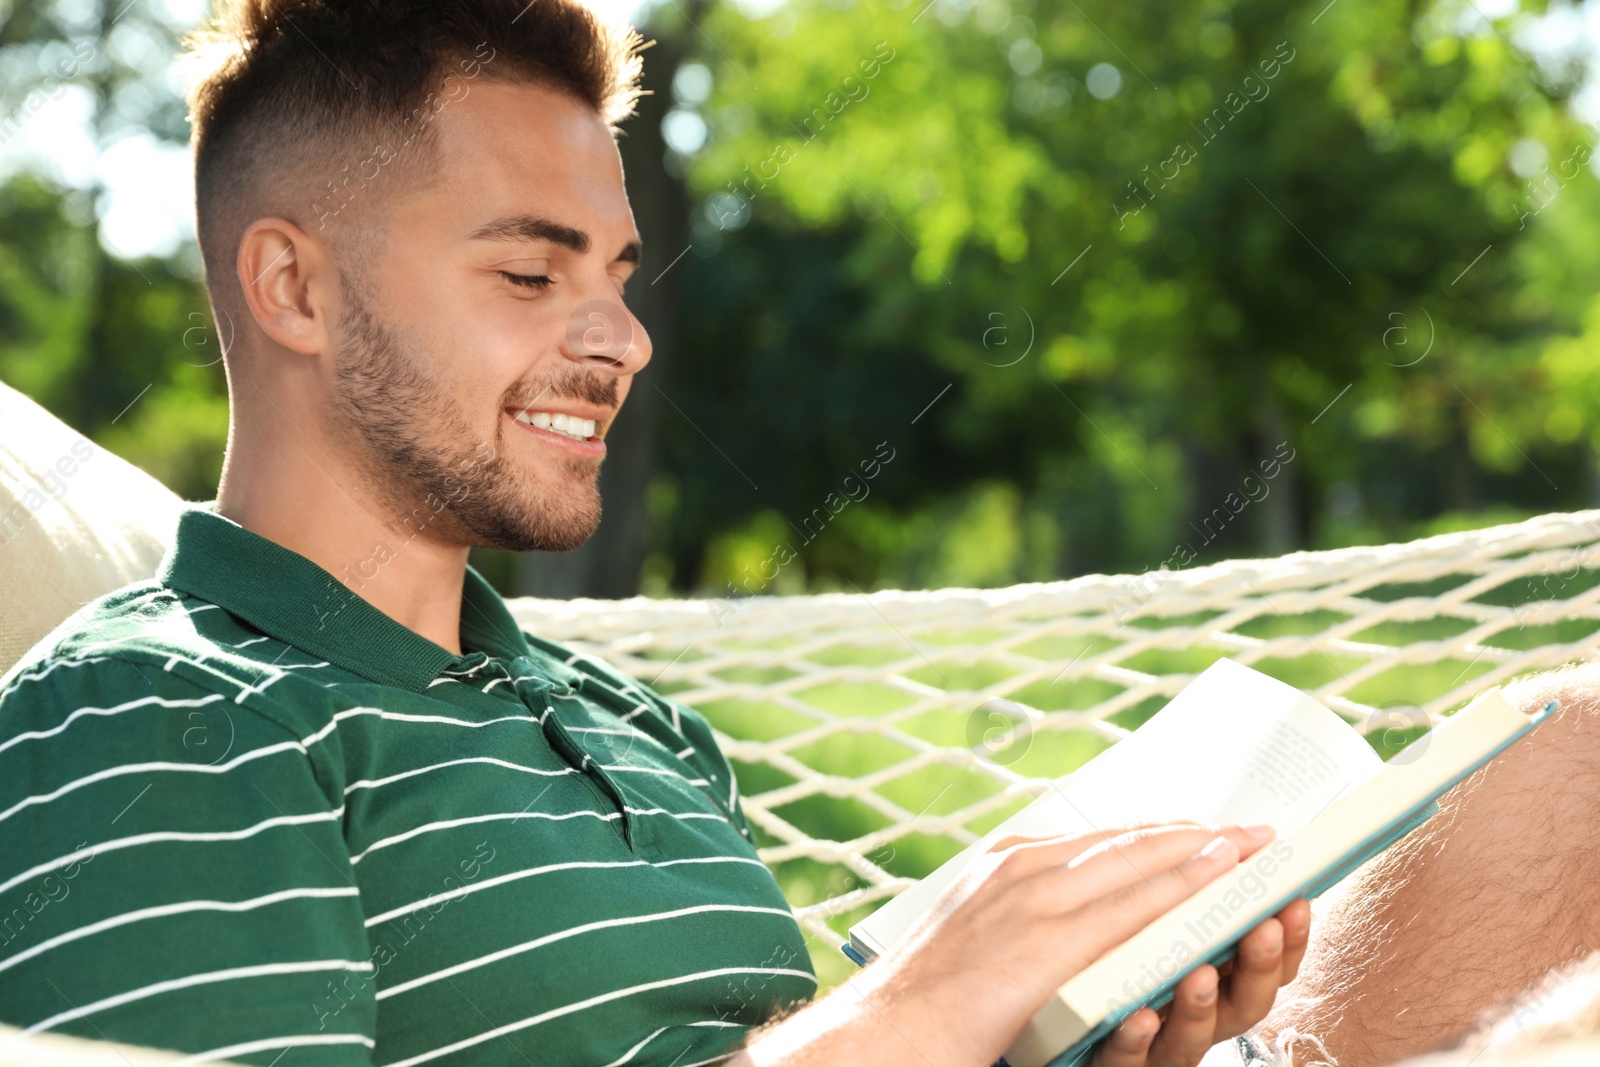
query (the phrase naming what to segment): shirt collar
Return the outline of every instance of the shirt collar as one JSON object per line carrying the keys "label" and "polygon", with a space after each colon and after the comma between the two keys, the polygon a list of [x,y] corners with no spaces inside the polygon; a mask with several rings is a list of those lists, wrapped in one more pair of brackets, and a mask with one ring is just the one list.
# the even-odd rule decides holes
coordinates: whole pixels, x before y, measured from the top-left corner
{"label": "shirt collar", "polygon": [[188,505],[179,518],[175,539],[161,562],[156,578],[164,585],[214,603],[267,634],[377,682],[421,692],[447,668],[481,662],[485,655],[509,659],[532,656],[532,649],[501,596],[473,567],[467,565],[463,586],[460,635],[464,655],[459,656],[389,617],[311,560],[216,513],[214,501]]}

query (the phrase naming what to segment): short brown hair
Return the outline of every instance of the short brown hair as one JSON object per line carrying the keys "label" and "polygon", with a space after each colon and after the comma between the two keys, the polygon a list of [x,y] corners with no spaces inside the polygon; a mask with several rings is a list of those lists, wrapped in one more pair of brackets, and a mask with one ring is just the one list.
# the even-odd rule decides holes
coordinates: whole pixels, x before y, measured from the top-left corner
{"label": "short brown hair", "polygon": [[197,234],[204,255],[213,304],[232,305],[237,288],[233,265],[242,231],[256,218],[279,213],[307,230],[324,228],[329,216],[386,172],[391,184],[430,175],[436,162],[429,130],[431,117],[449,101],[448,88],[480,77],[499,82],[539,84],[580,99],[612,127],[632,113],[638,95],[643,41],[631,28],[609,25],[579,0],[219,0],[216,18],[186,39],[189,83],[186,93],[194,152]]}

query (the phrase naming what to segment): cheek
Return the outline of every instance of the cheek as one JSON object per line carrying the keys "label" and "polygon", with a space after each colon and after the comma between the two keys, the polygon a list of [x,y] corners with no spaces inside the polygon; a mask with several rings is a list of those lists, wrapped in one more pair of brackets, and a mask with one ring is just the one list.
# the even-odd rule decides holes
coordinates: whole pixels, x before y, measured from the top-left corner
{"label": "cheek", "polygon": [[441,386],[461,397],[469,410],[501,407],[509,393],[538,374],[537,367],[544,365],[559,346],[558,331],[525,305],[507,299],[508,307],[491,302],[474,306],[464,300],[459,308],[447,310],[444,328],[430,331],[433,341],[431,346],[441,378]]}

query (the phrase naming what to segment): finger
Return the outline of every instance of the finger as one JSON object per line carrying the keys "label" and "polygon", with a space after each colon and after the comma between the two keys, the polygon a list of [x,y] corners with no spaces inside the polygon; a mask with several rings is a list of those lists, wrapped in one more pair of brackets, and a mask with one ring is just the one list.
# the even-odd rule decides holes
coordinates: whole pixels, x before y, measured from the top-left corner
{"label": "finger", "polygon": [[1071,909],[1172,868],[1198,852],[1219,836],[1229,841],[1237,858],[1258,845],[1258,837],[1239,827],[1228,827],[1221,830],[1180,827],[1160,827],[1122,835],[1085,851],[1066,865],[1072,873],[1070,885],[1061,898],[1062,906]]}
{"label": "finger", "polygon": [[1154,866],[1148,873],[1170,866],[1202,847],[1218,835],[1228,837],[1239,849],[1241,858],[1248,857],[1272,837],[1271,827],[1244,827],[1235,825],[1164,824],[1132,829],[1111,837],[1084,850],[1074,862],[1074,866],[1082,867],[1102,857],[1115,855],[1127,860],[1147,857]]}
{"label": "finger", "polygon": [[[1237,845],[1226,836],[1217,836],[1202,849],[1169,868],[1131,882],[1112,892],[1095,898],[1070,912],[1067,917],[1066,941],[1075,957],[1096,958],[1190,896],[1219,875],[1235,866],[1240,852]],[[1062,890],[1076,893],[1075,886],[1069,882]]]}
{"label": "finger", "polygon": [[1199,829],[1203,824],[1180,820],[1170,823],[1138,823],[1106,829],[1056,835],[1033,835],[1011,834],[998,838],[987,847],[985,851],[995,852],[1022,846],[1046,845],[1068,851],[1076,847],[1080,851],[1108,841],[1125,834],[1171,826],[1184,826]]}
{"label": "finger", "polygon": [[1219,1032],[1226,1038],[1245,1032],[1262,1020],[1270,1009],[1279,987],[1283,984],[1284,932],[1282,924],[1275,918],[1269,918],[1253,929],[1240,941],[1234,970],[1226,981],[1218,1012]]}
{"label": "finger", "polygon": [[1142,1008],[1132,1014],[1098,1046],[1091,1062],[1091,1067],[1146,1067],[1148,1052],[1161,1027],[1161,1021],[1155,1012],[1148,1008]]}
{"label": "finger", "polygon": [[[1122,878],[1095,882],[1092,886],[1103,893],[1142,873],[1137,867],[1127,868],[1128,859],[1143,860],[1148,869],[1154,871],[1178,862],[1223,831],[1187,823],[1181,824],[1150,824],[1123,831],[1094,831],[1090,833],[1033,838],[1016,835],[1001,839],[990,852],[992,864],[1001,878],[1020,880],[1045,872],[1059,870],[1081,857],[1100,850],[1110,855],[1126,857],[1119,863],[1126,869]],[[1096,894],[1077,893],[1068,899],[1055,895],[1051,901],[1069,909]],[[1237,840],[1255,840],[1235,826],[1227,831]],[[1153,858],[1147,859],[1151,843],[1166,842]]]}
{"label": "finger", "polygon": [[1149,1067],[1195,1067],[1215,1041],[1219,1000],[1219,979],[1215,969],[1203,964],[1181,980],[1176,987],[1170,1010],[1152,1045],[1147,1060]]}
{"label": "finger", "polygon": [[1282,925],[1284,943],[1283,982],[1286,985],[1295,979],[1306,952],[1309,939],[1311,920],[1311,910],[1309,902],[1302,897],[1292,902],[1276,915]]}

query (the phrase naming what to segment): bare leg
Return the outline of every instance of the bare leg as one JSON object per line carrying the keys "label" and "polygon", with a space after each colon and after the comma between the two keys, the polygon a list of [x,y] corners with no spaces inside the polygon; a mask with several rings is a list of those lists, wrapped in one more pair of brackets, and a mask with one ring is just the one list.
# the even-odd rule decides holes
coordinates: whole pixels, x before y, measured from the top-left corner
{"label": "bare leg", "polygon": [[[1441,812],[1428,825],[1345,881],[1314,920],[1309,951],[1297,981],[1285,990],[1257,1036],[1269,1042],[1291,1029],[1321,1039],[1338,1067],[1376,1067],[1450,1043],[1521,992],[1536,985],[1545,973],[1600,948],[1600,663],[1540,675],[1507,687],[1506,696],[1528,710],[1556,697],[1563,705],[1560,713],[1441,801]],[[1323,1058],[1310,1043],[1295,1042],[1297,1067]]]}

